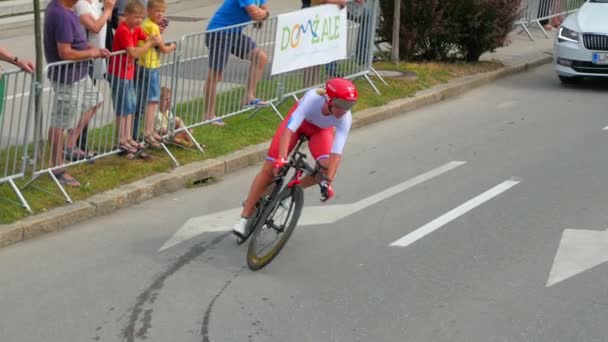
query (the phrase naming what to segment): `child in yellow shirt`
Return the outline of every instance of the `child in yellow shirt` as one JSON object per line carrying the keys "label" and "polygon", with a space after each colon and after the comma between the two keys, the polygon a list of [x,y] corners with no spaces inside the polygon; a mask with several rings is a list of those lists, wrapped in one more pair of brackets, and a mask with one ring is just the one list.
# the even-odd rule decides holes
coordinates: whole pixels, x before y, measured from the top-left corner
{"label": "child in yellow shirt", "polygon": [[148,16],[143,22],[141,26],[144,32],[149,36],[156,36],[160,37],[160,42],[157,49],[151,49],[138,60],[138,110],[140,114],[144,113],[144,138],[146,143],[151,147],[156,149],[161,148],[162,137],[154,131],[155,115],[157,111],[160,98],[160,79],[161,53],[166,54],[172,52],[177,48],[175,42],[167,45],[163,42],[160,27],[165,19],[166,5],[165,0],[149,0],[147,6],[147,12]]}

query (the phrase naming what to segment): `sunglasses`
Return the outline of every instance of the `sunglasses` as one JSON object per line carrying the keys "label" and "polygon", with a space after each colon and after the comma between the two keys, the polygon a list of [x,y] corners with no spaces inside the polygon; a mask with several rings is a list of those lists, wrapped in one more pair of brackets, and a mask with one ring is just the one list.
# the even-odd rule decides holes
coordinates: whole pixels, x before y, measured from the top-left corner
{"label": "sunglasses", "polygon": [[336,98],[332,100],[331,104],[344,110],[350,110],[356,103],[356,101],[349,101],[338,98]]}

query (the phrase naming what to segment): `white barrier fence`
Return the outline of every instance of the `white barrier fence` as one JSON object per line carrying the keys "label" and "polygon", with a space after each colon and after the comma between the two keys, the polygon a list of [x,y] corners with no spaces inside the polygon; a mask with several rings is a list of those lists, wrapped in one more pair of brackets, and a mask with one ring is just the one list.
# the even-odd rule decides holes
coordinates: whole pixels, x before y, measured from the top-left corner
{"label": "white barrier fence", "polygon": [[529,29],[531,25],[538,27],[546,38],[550,37],[543,26],[542,22],[545,21],[549,22],[554,18],[562,18],[569,14],[578,10],[587,0],[522,0],[522,18],[515,24],[521,26],[531,40],[535,39]]}
{"label": "white barrier fence", "polygon": [[30,207],[14,181],[25,176],[27,159],[29,159],[30,147],[28,140],[31,135],[31,122],[33,118],[32,112],[35,86],[32,75],[19,70],[0,71],[0,185],[8,183],[17,198],[18,202],[12,200],[8,197],[0,197],[4,200],[18,204],[31,212]]}
{"label": "white barrier fence", "polygon": [[[279,103],[312,87],[321,85],[323,79],[332,76],[351,78],[364,77],[379,94],[369,75],[374,72],[371,64],[378,6],[377,0],[368,0],[364,6],[350,1],[347,7],[347,47],[346,60],[271,76],[277,23],[277,17],[272,17],[260,24],[252,22],[232,27],[185,35],[179,40],[175,51],[159,55],[160,60],[153,69],[135,65],[136,72],[129,86],[124,82],[126,51],[116,52],[106,59],[51,63],[45,67],[45,79],[37,82],[28,74],[18,71],[4,73],[0,88],[4,87],[4,115],[0,117],[0,184],[9,183],[23,207],[32,211],[13,180],[25,177],[29,160],[32,166],[31,179],[24,187],[31,186],[41,175],[49,175],[68,203],[73,202],[63,186],[66,181],[63,176],[67,167],[118,154],[141,156],[146,154],[140,148],[143,144],[156,145],[170,156],[176,166],[180,164],[166,146],[178,137],[184,137],[193,144],[184,148],[204,150],[190,132],[190,128],[208,124],[221,125],[225,118],[247,112],[255,114],[262,104],[269,106],[282,119],[277,107]],[[38,121],[34,122],[34,95],[36,87],[41,88],[41,108]],[[151,138],[155,133],[164,137],[160,141]],[[39,127],[38,134],[33,134],[34,126]],[[151,95],[162,89],[162,94]]]}

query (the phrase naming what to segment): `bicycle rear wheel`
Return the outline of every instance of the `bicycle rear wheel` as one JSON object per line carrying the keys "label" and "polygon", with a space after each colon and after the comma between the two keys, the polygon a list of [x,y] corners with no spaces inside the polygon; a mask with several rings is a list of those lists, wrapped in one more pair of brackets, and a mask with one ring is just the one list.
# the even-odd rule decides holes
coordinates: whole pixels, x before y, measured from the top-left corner
{"label": "bicycle rear wheel", "polygon": [[303,191],[300,186],[296,185],[292,187],[283,189],[270,205],[266,208],[253,231],[248,248],[247,257],[247,261],[248,267],[252,270],[257,270],[263,268],[275,258],[286,243],[296,226],[300,216],[303,206]]}

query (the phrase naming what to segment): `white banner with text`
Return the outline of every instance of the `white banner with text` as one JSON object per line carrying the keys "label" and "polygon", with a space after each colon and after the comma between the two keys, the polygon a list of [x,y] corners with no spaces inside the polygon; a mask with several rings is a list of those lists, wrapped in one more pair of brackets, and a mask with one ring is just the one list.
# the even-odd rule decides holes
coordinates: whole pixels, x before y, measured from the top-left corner
{"label": "white banner with text", "polygon": [[346,59],[347,43],[347,16],[346,9],[341,10],[335,5],[322,5],[308,8],[295,12],[279,15],[278,19],[274,53],[271,74],[275,75],[316,65],[325,64],[337,60]]}

